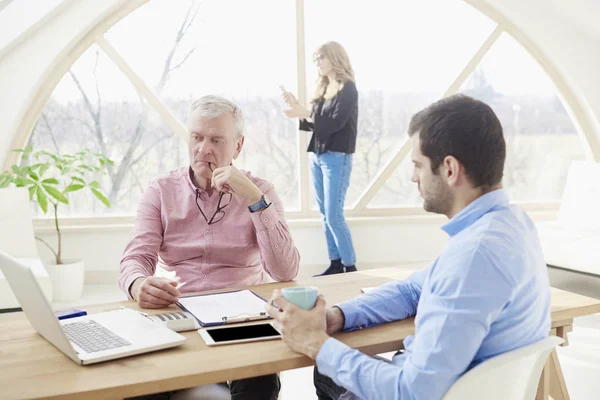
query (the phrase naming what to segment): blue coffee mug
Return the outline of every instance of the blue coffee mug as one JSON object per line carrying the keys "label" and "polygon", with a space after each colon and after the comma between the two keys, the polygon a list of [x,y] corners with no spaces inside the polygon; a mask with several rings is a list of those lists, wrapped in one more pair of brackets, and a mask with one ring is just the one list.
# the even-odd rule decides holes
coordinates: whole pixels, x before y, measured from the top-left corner
{"label": "blue coffee mug", "polygon": [[288,301],[294,304],[303,309],[308,310],[312,309],[315,305],[317,300],[318,295],[318,291],[316,287],[308,286],[297,286],[295,287],[286,287],[281,290],[283,297]]}

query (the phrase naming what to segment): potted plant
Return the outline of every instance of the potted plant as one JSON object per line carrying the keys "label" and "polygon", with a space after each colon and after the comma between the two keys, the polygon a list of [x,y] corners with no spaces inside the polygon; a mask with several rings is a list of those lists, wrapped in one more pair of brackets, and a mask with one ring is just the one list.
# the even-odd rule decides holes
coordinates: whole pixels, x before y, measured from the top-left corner
{"label": "potted plant", "polygon": [[106,168],[115,164],[109,158],[102,154],[92,152],[87,149],[71,154],[60,154],[47,151],[33,151],[31,147],[13,150],[22,153],[22,160],[21,165],[12,165],[11,169],[0,174],[0,189],[9,185],[28,188],[30,200],[35,201],[45,215],[49,208],[53,211],[57,240],[56,250],[41,238],[35,237],[50,249],[54,256],[54,260],[45,263],[52,282],[55,301],[71,301],[76,300],[81,296],[84,280],[84,264],[82,260],[63,259],[62,246],[62,238],[58,216],[59,204],[69,204],[69,198],[74,192],[87,189],[106,206],[110,208],[110,202],[102,192],[100,183],[94,179],[97,175],[106,173]]}

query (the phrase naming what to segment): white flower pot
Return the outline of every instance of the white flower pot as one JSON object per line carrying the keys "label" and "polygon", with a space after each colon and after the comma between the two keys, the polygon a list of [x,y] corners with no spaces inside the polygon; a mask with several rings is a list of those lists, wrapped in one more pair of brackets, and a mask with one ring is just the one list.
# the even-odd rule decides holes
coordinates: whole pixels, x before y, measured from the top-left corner
{"label": "white flower pot", "polygon": [[46,263],[46,269],[50,276],[52,282],[53,292],[53,301],[59,302],[77,301],[81,296],[84,282],[84,262],[75,260],[63,260],[63,264],[57,265],[54,260]]}

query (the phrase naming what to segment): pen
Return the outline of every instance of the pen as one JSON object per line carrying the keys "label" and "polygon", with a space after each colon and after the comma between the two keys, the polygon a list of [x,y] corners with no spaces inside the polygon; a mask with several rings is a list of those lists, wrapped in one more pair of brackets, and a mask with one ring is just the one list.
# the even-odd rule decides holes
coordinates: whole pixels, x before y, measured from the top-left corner
{"label": "pen", "polygon": [[242,314],[237,316],[227,317],[228,316],[222,317],[222,321],[225,323],[231,323],[244,322],[258,320],[267,319],[268,317],[266,312],[261,312],[260,314],[254,315]]}

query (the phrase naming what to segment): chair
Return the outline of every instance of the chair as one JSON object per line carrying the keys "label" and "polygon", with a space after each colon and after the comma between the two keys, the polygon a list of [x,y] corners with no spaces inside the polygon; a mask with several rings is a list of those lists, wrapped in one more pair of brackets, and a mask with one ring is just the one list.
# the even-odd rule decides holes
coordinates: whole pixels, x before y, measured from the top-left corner
{"label": "chair", "polygon": [[600,202],[600,163],[588,161],[578,161],[572,163],[568,172],[557,220],[538,222],[537,227],[546,264],[557,267],[591,274],[600,275],[600,264],[596,255],[600,242],[600,210],[598,206]]}
{"label": "chair", "polygon": [[554,350],[556,346],[565,341],[558,337],[552,336],[538,342],[497,356],[489,359],[462,375],[452,386],[442,400],[478,400],[482,399],[491,400],[531,400],[535,398],[539,381],[543,368],[550,353]]}
{"label": "chair", "polygon": [[210,385],[205,385],[177,391],[171,396],[171,400],[231,400],[231,396],[229,390],[223,386],[218,384],[208,384]]}

